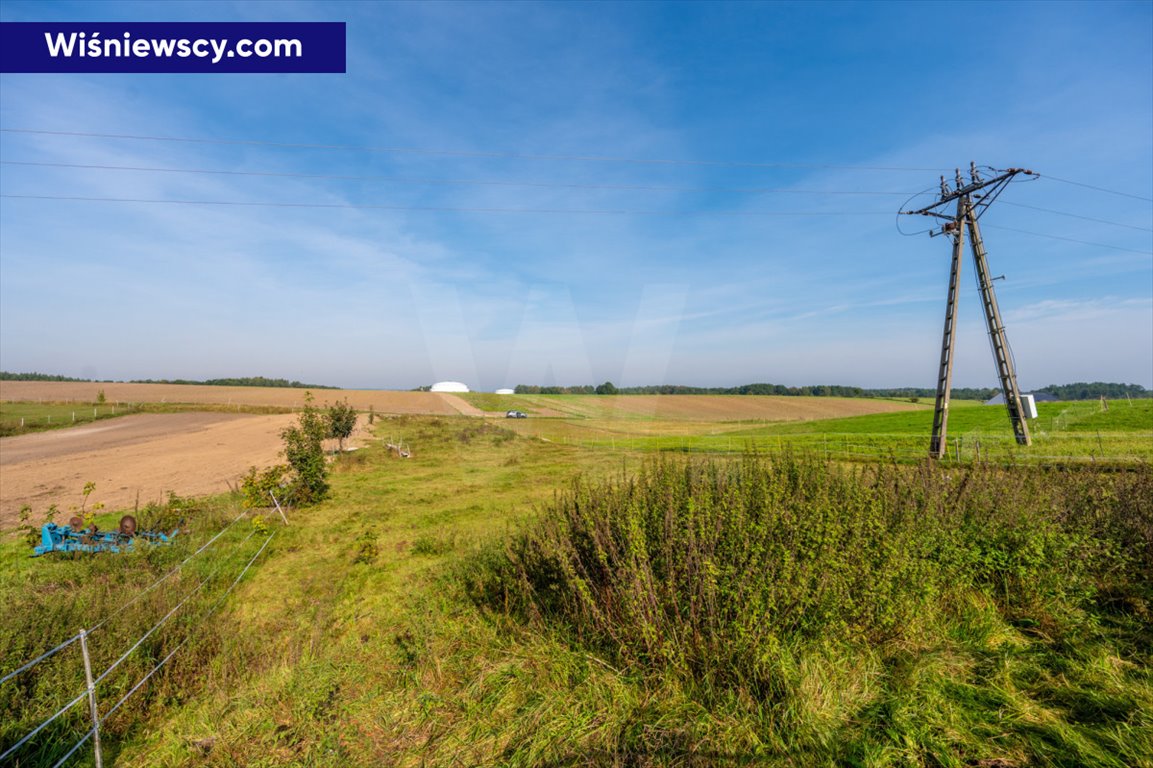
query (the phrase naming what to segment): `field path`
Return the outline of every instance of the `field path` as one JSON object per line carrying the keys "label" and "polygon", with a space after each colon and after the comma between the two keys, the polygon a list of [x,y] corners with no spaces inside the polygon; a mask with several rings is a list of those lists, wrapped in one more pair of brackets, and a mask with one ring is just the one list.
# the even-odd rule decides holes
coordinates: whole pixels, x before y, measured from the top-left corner
{"label": "field path", "polygon": [[32,507],[32,522],[39,523],[49,505],[56,504],[62,513],[81,504],[84,484],[93,481],[97,486],[88,500],[88,507],[101,502],[111,509],[132,507],[138,498],[141,503],[165,498],[170,490],[182,496],[224,492],[251,465],[266,467],[281,461],[280,430],[296,421],[294,414],[256,415],[209,413],[135,414],[75,428],[0,438],[0,531],[12,529],[18,522],[19,509],[26,504]]}
{"label": "field path", "polygon": [[446,403],[457,411],[460,415],[484,417],[487,414],[481,409],[474,406],[458,396],[447,393],[435,393]]}

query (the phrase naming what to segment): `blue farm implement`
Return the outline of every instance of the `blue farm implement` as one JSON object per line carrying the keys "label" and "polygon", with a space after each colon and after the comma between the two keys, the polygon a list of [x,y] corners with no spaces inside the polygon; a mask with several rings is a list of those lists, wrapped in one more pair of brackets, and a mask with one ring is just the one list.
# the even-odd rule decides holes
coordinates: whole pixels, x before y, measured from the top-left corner
{"label": "blue farm implement", "polygon": [[135,517],[126,514],[120,521],[118,530],[103,532],[98,530],[95,525],[85,527],[83,521],[77,517],[72,518],[68,527],[49,523],[42,527],[40,545],[35,547],[33,557],[53,552],[106,552],[119,553],[132,551],[136,541],[142,540],[150,544],[171,544],[179,531],[179,527],[170,533],[150,531],[138,531]]}

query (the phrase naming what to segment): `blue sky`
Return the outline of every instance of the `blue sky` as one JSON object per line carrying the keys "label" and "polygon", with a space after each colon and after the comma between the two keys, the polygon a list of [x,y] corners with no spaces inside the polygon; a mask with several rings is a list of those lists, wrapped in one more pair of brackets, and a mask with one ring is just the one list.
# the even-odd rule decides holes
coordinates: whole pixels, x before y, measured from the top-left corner
{"label": "blue sky", "polygon": [[[452,378],[485,390],[520,383],[733,385],[752,382],[930,387],[936,379],[950,244],[897,232],[895,212],[911,193],[935,189],[939,174],[962,164],[1032,168],[1043,178],[1010,186],[981,222],[1023,389],[1087,379],[1153,383],[1153,3],[186,3],[28,3],[5,1],[2,21],[346,21],[349,73],[298,75],[0,75],[0,192],[7,194],[280,204],[239,206],[0,199],[0,368],[116,379],[265,375],[352,387],[408,388]],[[997,386],[970,263],[965,261],[955,385]],[[19,129],[214,140],[174,142],[13,132]],[[105,166],[85,169],[21,163]]]}

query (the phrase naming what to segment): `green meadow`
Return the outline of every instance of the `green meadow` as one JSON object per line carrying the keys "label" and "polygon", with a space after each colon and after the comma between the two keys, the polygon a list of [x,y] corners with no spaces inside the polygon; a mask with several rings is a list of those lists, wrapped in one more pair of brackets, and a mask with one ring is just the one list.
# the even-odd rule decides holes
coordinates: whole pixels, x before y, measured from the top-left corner
{"label": "green meadow", "polygon": [[174,403],[150,403],[84,404],[73,402],[0,401],[0,436],[10,436],[70,427],[101,420],[139,413],[214,412],[260,414],[291,413],[293,408],[277,406],[234,404]]}
{"label": "green meadow", "polygon": [[[106,766],[733,765],[800,766],[1153,766],[1153,472],[1148,457],[1153,411],[1137,403],[1043,404],[1031,449],[996,443],[1009,428],[1003,408],[956,405],[950,433],[1023,458],[1060,445],[1086,448],[1077,461],[998,461],[924,462],[931,413],[923,410],[813,422],[707,423],[630,419],[626,425],[592,415],[516,420],[401,416],[377,421],[379,441],[331,464],[332,497],[314,507],[287,511],[287,527],[274,510],[243,510],[239,498],[178,499],[140,511],[142,523],[163,528],[182,518],[189,529],[172,547],[143,548],[128,555],[29,557],[28,531],[0,541],[0,676],[88,626],[96,671],[110,664],[171,613],[96,689],[104,713],[164,659],[170,660],[104,721],[101,736]],[[0,687],[0,753],[84,690],[83,666],[76,643]],[[91,727],[83,704],[71,708],[10,759],[20,766],[53,765]],[[878,455],[853,461],[834,435],[879,446]],[[382,438],[401,438],[413,451],[407,460],[386,450]],[[67,764],[93,765],[87,744]],[[119,512],[100,512],[99,525],[114,528]],[[266,540],[267,546],[229,593],[230,586]],[[1116,434],[1116,455],[1094,454]],[[154,589],[148,588],[191,555],[186,565]],[[223,536],[198,556],[195,551],[223,528]]]}
{"label": "green meadow", "polygon": [[[598,449],[738,453],[748,450],[800,449],[818,452],[832,459],[871,461],[883,460],[920,461],[927,453],[933,418],[931,405],[913,410],[809,421],[673,421],[656,418],[610,419],[593,411],[591,416],[540,417],[511,421],[508,425],[522,435]],[[952,401],[948,426],[949,461],[990,460],[1039,463],[1113,461],[1153,461],[1153,400],[1112,401],[1104,409],[1098,401],[1038,403],[1038,419],[1028,421],[1033,444],[1025,449],[1015,443],[1005,408],[968,401]],[[553,400],[548,395],[525,398],[534,405]],[[577,401],[583,396],[568,396]]]}
{"label": "green meadow", "polygon": [[66,403],[57,403],[0,401],[0,436],[4,436],[69,427],[76,425],[137,412],[139,408],[130,405]]}

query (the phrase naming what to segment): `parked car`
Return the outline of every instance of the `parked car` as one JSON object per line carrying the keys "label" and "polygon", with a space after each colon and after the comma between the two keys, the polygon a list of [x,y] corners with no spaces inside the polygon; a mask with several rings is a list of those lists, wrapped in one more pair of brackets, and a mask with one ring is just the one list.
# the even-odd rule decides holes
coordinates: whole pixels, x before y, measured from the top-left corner
{"label": "parked car", "polygon": [[510,410],[506,412],[506,418],[514,418],[518,419],[527,418],[527,414],[521,411],[517,410]]}

